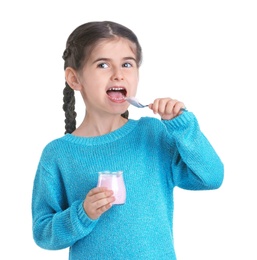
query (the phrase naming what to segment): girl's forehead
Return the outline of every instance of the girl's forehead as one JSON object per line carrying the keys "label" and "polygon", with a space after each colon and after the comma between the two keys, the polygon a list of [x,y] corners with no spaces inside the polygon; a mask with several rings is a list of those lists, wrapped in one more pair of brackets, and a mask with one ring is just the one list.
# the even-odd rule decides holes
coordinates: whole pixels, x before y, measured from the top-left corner
{"label": "girl's forehead", "polygon": [[136,52],[136,45],[128,39],[120,37],[115,37],[113,38],[107,39],[103,39],[99,40],[97,44],[91,49],[91,54],[93,55],[95,54],[96,55],[99,53],[105,53],[105,52],[109,53],[113,51],[114,52],[117,50],[122,50],[130,52],[132,52],[135,56]]}

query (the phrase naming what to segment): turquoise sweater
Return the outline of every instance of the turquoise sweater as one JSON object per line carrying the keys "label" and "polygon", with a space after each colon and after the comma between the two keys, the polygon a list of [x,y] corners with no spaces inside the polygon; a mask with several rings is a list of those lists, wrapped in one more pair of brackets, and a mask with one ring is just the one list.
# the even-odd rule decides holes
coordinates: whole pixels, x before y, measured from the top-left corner
{"label": "turquoise sweater", "polygon": [[[130,119],[123,127],[106,135],[95,137],[78,137],[71,134],[66,135],[49,143],[43,150],[39,163],[34,182],[32,201],[33,231],[34,241],[42,248],[52,250],[70,248],[69,259],[74,260],[166,260],[176,259],[173,240],[173,190],[175,186],[190,190],[209,190],[218,188],[222,185],[224,171],[223,164],[210,143],[200,130],[198,123],[193,113],[185,112],[181,115],[168,121],[147,117],[136,120]],[[127,193],[127,199],[125,205],[114,205],[97,220],[90,219],[85,212],[82,205],[87,193],[97,185],[98,172],[103,170],[116,171],[123,170]]]}

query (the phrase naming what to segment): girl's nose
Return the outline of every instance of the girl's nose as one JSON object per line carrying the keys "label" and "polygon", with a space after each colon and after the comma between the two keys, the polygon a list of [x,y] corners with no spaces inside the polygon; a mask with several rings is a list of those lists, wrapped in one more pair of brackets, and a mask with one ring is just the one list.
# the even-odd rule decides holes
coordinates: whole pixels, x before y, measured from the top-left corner
{"label": "girl's nose", "polygon": [[120,68],[115,68],[113,69],[112,80],[120,81],[118,80],[123,80],[124,78],[122,71],[122,69]]}

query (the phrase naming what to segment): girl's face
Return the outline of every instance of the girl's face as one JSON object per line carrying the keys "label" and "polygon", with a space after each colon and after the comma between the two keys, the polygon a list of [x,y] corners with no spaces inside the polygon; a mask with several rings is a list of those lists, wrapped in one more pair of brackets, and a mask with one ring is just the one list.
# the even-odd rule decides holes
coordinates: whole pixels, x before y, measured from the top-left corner
{"label": "girl's face", "polygon": [[97,46],[93,48],[82,70],[78,75],[79,80],[81,87],[81,92],[88,112],[107,113],[120,115],[126,111],[129,105],[124,99],[124,96],[135,96],[136,94],[139,77],[139,72],[136,61],[136,48],[134,44],[128,40],[123,38],[117,38],[110,40],[102,40]]}

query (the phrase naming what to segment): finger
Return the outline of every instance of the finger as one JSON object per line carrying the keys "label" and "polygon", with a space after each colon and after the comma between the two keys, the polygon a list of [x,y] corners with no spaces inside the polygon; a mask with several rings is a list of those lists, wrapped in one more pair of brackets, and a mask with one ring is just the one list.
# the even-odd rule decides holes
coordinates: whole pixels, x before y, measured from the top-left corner
{"label": "finger", "polygon": [[96,201],[93,203],[93,207],[97,210],[100,210],[101,212],[102,208],[108,207],[115,201],[115,197],[113,196],[109,197],[106,197]]}
{"label": "finger", "polygon": [[159,113],[163,113],[164,110],[166,105],[167,99],[168,98],[158,98],[156,99],[155,99],[152,105],[152,109],[155,114],[157,113],[161,114]]}
{"label": "finger", "polygon": [[158,107],[156,112],[159,113],[160,116],[167,114],[169,114],[173,113],[173,107],[175,104],[176,100],[174,100],[170,98],[163,98],[158,100]]}
{"label": "finger", "polygon": [[87,195],[89,197],[93,197],[97,195],[98,194],[99,194],[103,193],[107,191],[112,191],[110,190],[106,187],[96,187],[92,189],[91,189]]}
{"label": "finger", "polygon": [[164,110],[163,114],[171,115],[174,115],[175,111],[174,109],[176,104],[177,100],[171,99],[169,100],[168,100],[166,104],[165,111]]}
{"label": "finger", "polygon": [[181,114],[185,110],[185,106],[184,103],[180,102],[178,102],[174,105],[173,112],[175,116],[176,114],[176,116]]}
{"label": "finger", "polygon": [[107,188],[103,189],[100,189],[99,192],[91,193],[93,194],[88,194],[88,198],[90,202],[91,201],[93,203],[102,199],[107,198],[113,196],[113,192],[112,190],[108,190]]}
{"label": "finger", "polygon": [[157,112],[161,115],[165,113],[166,111],[167,103],[171,100],[167,99],[160,99],[158,103],[158,110]]}
{"label": "finger", "polygon": [[103,192],[109,189],[105,187],[96,187],[94,188],[89,191],[88,196],[93,196],[98,193]]}
{"label": "finger", "polygon": [[111,202],[109,203],[104,205],[96,209],[96,214],[98,217],[108,210],[112,207],[112,203]]}
{"label": "finger", "polygon": [[153,103],[149,104],[149,106],[148,106],[151,110],[152,108],[153,113],[156,114],[158,110],[158,103],[159,99],[155,99]]}

